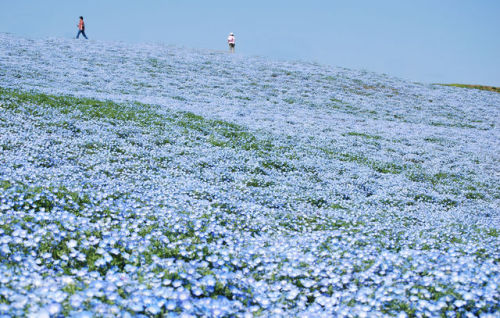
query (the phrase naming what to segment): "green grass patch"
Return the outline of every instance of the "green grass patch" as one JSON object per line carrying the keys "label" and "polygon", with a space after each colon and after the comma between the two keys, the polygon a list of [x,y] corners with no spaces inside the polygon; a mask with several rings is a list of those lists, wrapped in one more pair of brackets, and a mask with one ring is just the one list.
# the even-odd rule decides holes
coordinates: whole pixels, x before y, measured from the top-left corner
{"label": "green grass patch", "polygon": [[268,187],[274,185],[274,183],[270,181],[265,181],[254,178],[252,178],[245,183],[246,186],[251,187]]}
{"label": "green grass patch", "polygon": [[418,194],[414,196],[414,201],[419,202],[435,203],[435,199],[431,196],[424,194]]}
{"label": "green grass patch", "polygon": [[341,161],[354,162],[363,165],[367,166],[378,172],[382,173],[399,174],[403,169],[403,167],[394,163],[387,162],[383,162],[372,160],[368,158],[357,154],[346,153],[342,153],[338,156]]}
{"label": "green grass patch", "polygon": [[[195,131],[209,137],[207,142],[217,147],[229,147],[237,149],[267,153],[276,149],[270,139],[258,138],[242,126],[221,120],[210,120],[191,112],[182,112],[174,113],[170,116],[161,115],[155,112],[155,106],[139,103],[117,103],[110,101],[101,101],[89,98],[80,98],[69,96],[59,96],[33,92],[29,92],[0,88],[0,97],[5,103],[5,109],[16,110],[22,109],[35,116],[41,116],[43,110],[40,106],[57,109],[64,114],[72,114],[74,119],[79,120],[103,119],[114,125],[119,121],[131,121],[142,127],[156,127],[164,130],[168,125],[172,125],[185,128],[189,131]],[[171,140],[158,140],[158,144],[169,144]],[[85,147],[91,151],[96,151],[95,146],[90,144]]]}
{"label": "green grass patch", "polygon": [[369,167],[374,170],[381,173],[399,174],[408,167],[405,165],[400,165],[390,162],[383,162],[371,159],[359,154],[347,153],[336,152],[332,150],[325,148],[318,148],[322,151],[329,156],[341,161],[348,162],[352,162]]}
{"label": "green grass patch", "polygon": [[344,210],[347,208],[338,203],[332,203],[334,204],[330,204],[329,208],[334,209],[340,209]]}
{"label": "green grass patch", "polygon": [[273,159],[274,160],[271,159],[261,162],[261,166],[264,168],[268,169],[272,169],[284,172],[294,171],[296,167],[291,166],[290,164],[284,161]]}
{"label": "green grass patch", "polygon": [[483,199],[485,198],[484,194],[477,192],[467,192],[465,195],[466,198],[469,199],[474,200]]}
{"label": "green grass patch", "polygon": [[76,119],[82,118],[85,119],[107,119],[113,121],[133,121],[145,126],[151,125],[162,117],[148,110],[149,106],[140,103],[124,104],[120,104],[110,101],[101,101],[89,98],[80,98],[69,96],[59,96],[40,93],[26,92],[0,88],[0,95],[3,99],[8,100],[9,109],[19,109],[22,105],[32,115],[37,116],[41,115],[39,107],[29,107],[32,106],[45,106],[51,108],[58,109],[61,113],[66,114],[74,113],[79,110],[79,115],[75,115]]}
{"label": "green grass patch", "polygon": [[488,91],[500,93],[500,87],[489,86],[481,85],[461,84],[439,84],[437,85],[447,86],[464,88],[473,89],[483,90]]}
{"label": "green grass patch", "polygon": [[373,139],[378,140],[382,138],[381,136],[375,135],[371,135],[363,133],[353,132],[349,132],[345,134],[342,135],[347,136],[352,136],[361,137],[369,139]]}
{"label": "green grass patch", "polygon": [[496,228],[491,228],[485,231],[486,235],[497,238],[500,236],[500,230]]}
{"label": "green grass patch", "polygon": [[427,174],[421,171],[413,171],[408,174],[408,180],[416,182],[428,182],[435,186],[439,184],[447,185],[460,183],[460,177],[456,174],[444,172],[440,172],[433,174]]}

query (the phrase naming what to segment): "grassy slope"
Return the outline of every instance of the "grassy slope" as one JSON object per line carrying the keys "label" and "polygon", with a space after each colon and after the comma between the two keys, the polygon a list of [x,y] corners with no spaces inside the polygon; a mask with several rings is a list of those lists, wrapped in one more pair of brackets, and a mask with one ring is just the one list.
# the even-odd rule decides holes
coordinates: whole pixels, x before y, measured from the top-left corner
{"label": "grassy slope", "polygon": [[[239,152],[250,152],[255,159],[263,156],[258,172],[242,186],[246,197],[258,202],[261,198],[252,189],[273,188],[274,184],[261,183],[260,173],[273,173],[277,175],[286,175],[297,169],[306,177],[310,173],[302,168],[287,164],[286,159],[278,154],[290,154],[293,149],[279,148],[263,136],[257,136],[243,127],[227,122],[210,120],[188,112],[178,112],[161,115],[155,113],[155,106],[142,104],[129,105],[91,99],[23,92],[0,88],[0,95],[5,102],[4,107],[8,111],[27,113],[39,119],[46,110],[54,110],[78,120],[97,120],[117,124],[131,122],[140,127],[146,127],[157,134],[173,127],[182,127],[186,133],[193,132],[194,140],[186,140],[188,147],[194,147],[196,140],[216,149],[233,148]],[[159,230],[169,235],[169,241],[188,246],[188,251],[162,245],[159,241],[152,240],[145,252],[137,254],[140,262],[123,258],[120,254],[112,255],[109,264],[98,265],[99,256],[94,248],[82,250],[86,257],[84,261],[69,263],[59,269],[70,274],[71,269],[87,268],[104,275],[114,266],[122,271],[129,265],[154,266],[153,258],[157,257],[161,259],[171,257],[190,261],[198,258],[197,245],[205,246],[205,257],[210,257],[219,246],[214,246],[218,240],[209,235],[204,239],[204,234],[210,232],[208,226],[197,232],[179,232],[167,224],[175,224],[171,219],[159,220],[160,216],[154,213],[148,216],[144,225],[137,228],[138,238],[144,238]],[[52,213],[55,207],[71,202],[72,206],[64,206],[65,210],[80,218],[87,218],[93,223],[107,217],[118,217],[113,205],[99,214],[85,207],[97,204],[90,197],[64,189],[35,188],[17,185],[16,191],[23,194],[27,201],[33,200],[33,209],[37,211],[48,211]],[[362,229],[368,220],[363,218],[351,220],[325,215],[301,215],[296,212],[285,215],[272,215],[268,218],[282,218],[279,222],[280,229],[287,232],[318,233],[339,230],[346,234],[360,231],[365,235],[370,234]],[[454,184],[453,188],[461,186],[457,184],[466,181],[442,174],[427,175],[423,172],[417,176],[412,170],[348,154],[339,154],[324,148],[325,155],[331,155],[341,162],[349,162],[368,167],[381,174],[404,174],[410,180],[417,178],[422,185]],[[241,230],[257,233],[261,232],[258,222],[254,222],[239,214],[244,211],[234,208],[226,202],[219,199],[220,193],[212,193],[205,191],[196,191],[189,194],[193,201],[209,201],[212,208],[219,209],[222,213],[214,216],[217,224],[232,231]],[[372,253],[378,248],[396,252],[406,246],[416,247],[418,243],[408,238],[400,238],[399,226],[394,231],[390,228],[400,222],[409,225],[413,219],[402,216],[400,220],[387,227],[370,239],[370,245],[360,245],[357,249],[363,248]],[[426,243],[420,247],[423,251],[440,249],[455,244],[463,244],[477,239],[477,235],[489,237],[498,237],[497,228],[477,229],[473,236],[462,232],[460,236],[451,235],[440,237],[436,243]],[[49,253],[57,262],[71,251],[66,247],[70,239],[58,241],[49,236],[43,237],[35,250],[38,255]],[[243,262],[255,278],[273,284],[276,278],[292,282],[302,288],[300,282],[277,271],[263,272],[247,263]],[[429,195],[417,194],[408,204],[426,204],[430,207],[447,210],[457,205],[454,200],[437,201]],[[310,197],[302,199],[313,207],[350,212],[348,208],[322,198]],[[16,222],[27,228],[43,228],[46,222],[24,213],[22,205],[14,205],[15,210],[24,216]],[[92,232],[77,231],[72,238],[80,244],[90,236],[104,238],[114,227],[97,229]],[[414,312],[405,302],[384,304],[379,310],[386,313],[394,313],[399,311]],[[236,298],[229,289],[221,285],[208,295],[214,297],[221,295],[231,298]],[[438,292],[428,289],[433,298],[437,299],[455,291]],[[382,137],[350,132],[348,135],[369,139],[379,139]],[[128,222],[141,223],[134,213],[127,218],[121,219],[122,224]],[[10,198],[8,190],[14,187],[12,183],[4,182],[5,198]],[[470,252],[480,259],[485,257],[478,246]],[[331,248],[328,239],[318,248],[320,253]],[[386,237],[399,237],[389,246],[384,245]],[[250,303],[255,302],[250,291],[242,295]],[[124,245],[119,248],[132,255],[135,249]],[[168,270],[168,278],[179,279],[177,272]],[[372,261],[364,260],[355,266],[372,266]],[[68,314],[72,308],[68,303],[64,303],[64,313]],[[3,230],[11,235],[15,228],[3,226]],[[75,288],[85,289],[86,285],[76,282]],[[404,262],[401,266],[405,270],[412,266]],[[488,305],[481,309],[485,311],[495,310]],[[201,268],[208,273],[214,273],[212,268]],[[278,268],[287,264],[278,260]],[[474,196],[469,199],[480,200],[485,198]],[[4,264],[10,264],[7,258],[1,259]],[[245,284],[235,285],[242,289],[247,288]],[[387,202],[383,205],[392,206],[394,202]],[[231,260],[239,263],[239,258],[235,257]],[[141,161],[147,159],[142,156],[136,160]],[[202,214],[207,217],[212,218],[212,214]],[[269,160],[269,156],[275,158],[281,160]],[[340,260],[338,266],[347,260]],[[271,227],[271,232],[279,230]]]}
{"label": "grassy slope", "polygon": [[446,86],[450,86],[464,88],[477,89],[482,90],[495,92],[500,93],[500,87],[487,86],[479,85],[461,84],[442,84],[440,85]]}
{"label": "grassy slope", "polygon": [[[294,73],[299,66],[269,71],[268,64],[255,74],[253,64],[242,64],[243,76],[226,79],[227,73],[216,73],[218,64],[201,58],[190,60],[183,57],[167,68],[169,57],[150,60],[138,59],[137,69],[148,63],[161,67],[117,75],[104,98],[90,87],[85,98],[68,96],[72,89],[46,90],[29,82],[25,67],[8,66],[3,87],[20,87],[16,90],[0,88],[0,159],[6,179],[0,182],[0,201],[15,213],[0,214],[0,228],[6,236],[22,235],[20,229],[28,229],[38,244],[12,243],[9,248],[20,256],[35,254],[49,279],[78,270],[96,271],[101,278],[115,270],[129,279],[127,285],[99,300],[110,305],[111,299],[128,300],[159,289],[158,275],[181,282],[183,287],[194,292],[203,286],[201,299],[214,302],[221,298],[257,306],[257,314],[270,315],[274,306],[281,306],[290,317],[331,298],[351,311],[362,310],[358,290],[379,290],[370,296],[370,310],[395,315],[402,310],[411,316],[423,311],[424,299],[445,304],[441,312],[498,312],[486,281],[498,282],[498,227],[495,222],[484,223],[497,213],[487,208],[498,201],[500,188],[493,177],[486,179],[489,160],[483,147],[466,148],[477,139],[484,145],[489,135],[495,136],[494,110],[468,91],[401,87],[400,83],[362,77],[358,74],[324,78],[315,72]],[[24,273],[30,264],[0,253],[0,276],[11,277],[8,290],[24,292],[34,284],[16,283],[18,276],[3,275],[9,265]],[[295,124],[293,131],[283,124],[274,129],[280,109],[316,118],[313,126]],[[75,296],[91,289],[89,281],[74,277],[74,284],[42,284]],[[82,245],[96,238],[116,244],[103,247],[111,259],[105,264],[96,248]],[[221,106],[226,112],[231,103],[243,109],[235,116],[215,116],[207,111]],[[242,119],[247,105],[253,120],[262,112],[270,118],[257,127]],[[150,100],[140,96],[162,96],[166,92],[183,107],[166,109],[169,99]],[[482,294],[460,308],[454,303],[477,290]],[[167,258],[186,262],[196,272],[187,275],[184,266],[164,262]],[[97,76],[93,82],[103,84],[98,65],[85,76]],[[69,246],[73,239],[80,259],[63,260],[73,252]],[[136,93],[132,82],[121,82],[122,78],[144,79]],[[64,315],[81,308],[64,300]],[[216,285],[207,289],[201,277],[214,276]],[[43,74],[35,73],[34,80],[56,73],[54,64]],[[472,94],[474,99],[454,104],[454,100]],[[184,82],[207,81],[206,85],[189,86]],[[276,284],[287,286],[273,297]],[[117,101],[132,91],[130,102]],[[214,256],[225,261],[222,268],[213,260]],[[484,94],[495,106],[494,94]],[[377,128],[374,121],[383,121],[386,127]],[[225,269],[237,275],[227,280]],[[80,80],[79,76],[67,76],[67,81]],[[138,268],[138,273],[129,272],[130,265]],[[285,290],[298,290],[298,298]],[[204,106],[189,109],[190,103]],[[63,83],[55,76],[53,83]]]}

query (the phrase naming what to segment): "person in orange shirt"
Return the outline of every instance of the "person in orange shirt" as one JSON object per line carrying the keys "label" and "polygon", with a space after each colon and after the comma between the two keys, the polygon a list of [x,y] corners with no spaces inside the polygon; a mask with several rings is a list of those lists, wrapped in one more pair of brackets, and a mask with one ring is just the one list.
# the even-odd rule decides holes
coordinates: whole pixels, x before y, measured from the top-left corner
{"label": "person in orange shirt", "polygon": [[85,33],[85,26],[82,15],[81,17],[80,15],[80,20],[78,26],[79,31],[78,32],[76,38],[78,39],[80,34],[81,34],[86,38],[84,39],[88,39]]}

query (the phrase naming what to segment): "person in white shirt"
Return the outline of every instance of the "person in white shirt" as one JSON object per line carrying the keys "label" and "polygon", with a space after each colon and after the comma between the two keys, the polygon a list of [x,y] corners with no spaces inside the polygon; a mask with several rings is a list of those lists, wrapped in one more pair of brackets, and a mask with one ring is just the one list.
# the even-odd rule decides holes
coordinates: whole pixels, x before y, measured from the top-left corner
{"label": "person in white shirt", "polygon": [[229,49],[232,54],[233,52],[234,54],[235,48],[235,40],[234,33],[231,32],[229,35],[227,41],[228,39]]}

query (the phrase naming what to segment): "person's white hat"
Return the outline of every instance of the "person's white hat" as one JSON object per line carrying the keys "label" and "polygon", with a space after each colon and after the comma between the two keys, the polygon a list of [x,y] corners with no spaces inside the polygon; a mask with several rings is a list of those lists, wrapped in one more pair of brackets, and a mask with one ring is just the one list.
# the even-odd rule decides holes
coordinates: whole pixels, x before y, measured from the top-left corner
{"label": "person's white hat", "polygon": [[232,31],[229,35],[233,36],[234,34]]}

